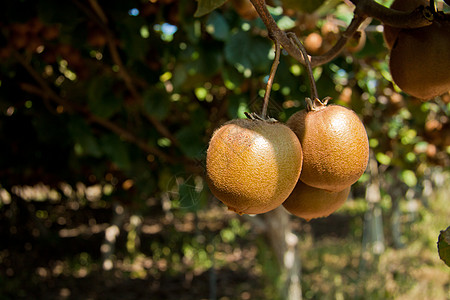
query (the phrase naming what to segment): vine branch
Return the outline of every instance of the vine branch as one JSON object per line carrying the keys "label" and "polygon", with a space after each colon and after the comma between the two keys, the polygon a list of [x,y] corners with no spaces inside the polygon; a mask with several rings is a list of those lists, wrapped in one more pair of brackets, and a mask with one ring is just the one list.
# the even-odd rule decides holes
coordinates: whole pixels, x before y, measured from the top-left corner
{"label": "vine branch", "polygon": [[325,53],[326,54],[311,57],[311,63],[312,67],[321,65],[329,62],[341,53],[343,49],[349,40],[356,32],[360,26],[367,18],[366,16],[362,16],[357,14],[355,14],[351,22],[334,46]]}
{"label": "vine branch", "polygon": [[140,139],[130,132],[114,123],[108,120],[95,115],[82,106],[77,106],[56,93],[40,75],[26,60],[21,54],[14,50],[12,54],[18,63],[24,67],[33,79],[38,83],[39,87],[31,84],[23,83],[20,85],[23,90],[31,94],[37,95],[44,99],[48,99],[59,105],[62,105],[65,110],[72,113],[77,112],[84,116],[89,122],[95,123],[111,131],[127,141],[136,145],[145,152],[156,156],[169,162],[174,162],[173,158],[164,152],[156,148],[152,147],[145,141]]}
{"label": "vine branch", "polygon": [[288,33],[289,38],[295,43],[300,50],[303,56],[306,63],[307,72],[309,77],[311,94],[311,99],[316,100],[314,99],[319,99],[318,93],[313,74],[312,65],[311,67],[310,57],[307,52],[305,48],[298,38],[294,33]]}
{"label": "vine branch", "polygon": [[[90,0],[88,1],[93,12],[90,11],[84,4],[77,0],[73,1],[91,18],[96,21],[106,34],[108,48],[114,63],[118,68],[118,73],[131,95],[141,103],[143,102],[142,97],[135,85],[133,79],[122,60],[118,49],[115,36],[112,30],[109,28],[107,16],[100,5],[97,0]],[[142,113],[161,135],[169,139],[173,144],[178,146],[179,144],[175,137],[172,134],[158,119],[144,112]]]}
{"label": "vine branch", "polygon": [[274,40],[275,44],[275,57],[272,65],[265,92],[264,99],[261,116],[264,120],[266,117],[267,111],[270,95],[271,90],[275,76],[276,71],[280,61],[280,53],[281,51],[279,42],[276,40]]}
{"label": "vine branch", "polygon": [[414,28],[423,27],[431,24],[432,16],[428,8],[422,6],[410,12],[404,11],[400,11],[386,7],[372,0],[350,0],[355,6],[355,14],[363,15],[374,18],[386,25],[402,28]]}
{"label": "vine branch", "polygon": [[[371,0],[349,0],[355,5],[354,16],[350,24],[341,36],[337,43],[325,54],[318,56],[311,56],[311,66],[314,67],[327,63],[339,55],[346,44],[366,18],[371,17],[379,20],[385,24],[395,27],[410,28],[421,27],[432,24],[429,14],[423,6],[411,12],[398,11],[383,6]],[[266,6],[265,0],[250,0],[269,32],[269,35],[279,42],[282,47],[294,58],[305,66],[306,63],[299,49],[283,30],[280,29],[268,10]]]}

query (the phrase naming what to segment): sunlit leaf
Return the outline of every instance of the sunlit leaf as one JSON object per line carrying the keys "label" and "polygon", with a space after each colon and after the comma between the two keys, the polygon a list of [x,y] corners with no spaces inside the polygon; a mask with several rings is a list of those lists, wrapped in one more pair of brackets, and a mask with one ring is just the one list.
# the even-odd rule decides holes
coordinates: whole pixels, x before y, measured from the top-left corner
{"label": "sunlit leaf", "polygon": [[245,112],[249,112],[250,110],[248,106],[249,105],[248,100],[242,95],[231,95],[229,98],[228,113],[231,119],[241,118],[245,118]]}
{"label": "sunlit leaf", "polygon": [[376,154],[376,158],[379,163],[386,165],[390,165],[391,161],[391,158],[387,155],[383,153],[380,152]]}
{"label": "sunlit leaf", "polygon": [[415,173],[411,170],[405,170],[401,172],[401,179],[404,183],[410,187],[413,187],[417,185],[417,178]]}
{"label": "sunlit leaf", "polygon": [[221,72],[223,79],[224,83],[227,88],[232,90],[239,87],[243,82],[244,78],[241,73],[240,73],[234,68],[228,65],[225,65]]}
{"label": "sunlit leaf", "polygon": [[295,21],[290,18],[291,17],[283,16],[277,21],[277,25],[283,30],[287,30],[292,29],[296,25]]}

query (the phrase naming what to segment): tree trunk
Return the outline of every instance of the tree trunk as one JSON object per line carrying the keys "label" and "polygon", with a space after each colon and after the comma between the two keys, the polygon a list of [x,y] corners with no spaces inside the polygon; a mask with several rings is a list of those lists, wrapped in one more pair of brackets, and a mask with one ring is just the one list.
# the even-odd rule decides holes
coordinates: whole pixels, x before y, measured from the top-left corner
{"label": "tree trunk", "polygon": [[401,240],[402,233],[401,228],[401,218],[400,203],[406,192],[407,191],[403,188],[403,184],[399,181],[397,176],[398,170],[394,171],[394,176],[398,179],[395,179],[395,183],[396,187],[390,192],[392,205],[391,210],[390,224],[393,243],[393,246],[397,249],[403,248],[405,246]]}
{"label": "tree trunk", "polygon": [[371,154],[369,161],[369,170],[371,177],[371,181],[367,187],[366,192],[366,200],[368,203],[368,209],[364,216],[364,226],[361,257],[360,264],[360,272],[365,273],[370,267],[370,269],[376,266],[379,256],[384,252],[385,246],[382,215],[380,204],[381,199],[378,166],[377,162]]}
{"label": "tree trunk", "polygon": [[125,220],[126,214],[125,207],[121,205],[117,200],[113,204],[113,215],[110,226],[107,227],[105,231],[105,238],[101,246],[102,260],[102,264],[103,270],[108,271],[112,269],[114,265],[114,256],[116,241]]}
{"label": "tree trunk", "polygon": [[127,245],[126,243],[127,250],[130,256],[133,258],[140,252],[141,238],[141,233],[143,220],[143,216],[138,212],[134,212],[129,218],[129,222],[127,238]]}
{"label": "tree trunk", "polygon": [[281,206],[276,209],[267,213],[263,214],[266,227],[266,234],[273,250],[280,268],[280,281],[284,284],[278,288],[281,299],[292,300],[298,300],[302,299],[300,280],[301,272],[301,266],[298,245],[298,238],[292,231],[292,225],[290,221],[289,215],[285,209]]}

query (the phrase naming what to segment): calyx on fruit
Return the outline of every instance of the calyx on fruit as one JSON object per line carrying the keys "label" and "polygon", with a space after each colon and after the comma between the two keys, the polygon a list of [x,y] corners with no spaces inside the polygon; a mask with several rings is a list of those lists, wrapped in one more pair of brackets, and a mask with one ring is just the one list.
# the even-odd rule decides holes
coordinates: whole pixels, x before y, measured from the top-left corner
{"label": "calyx on fruit", "polygon": [[229,121],[214,132],[208,147],[206,161],[207,183],[212,193],[232,210],[240,214],[258,214],[267,212],[281,205],[293,190],[298,180],[302,166],[302,152],[300,143],[294,132],[285,125],[278,122],[255,119],[237,119]]}
{"label": "calyx on fruit", "polygon": [[309,100],[308,108],[300,111],[292,115],[286,123],[293,130],[298,137],[302,146],[303,154],[303,165],[300,179],[307,185],[332,192],[340,192],[355,183],[364,172],[368,163],[369,153],[368,137],[363,124],[357,115],[350,109],[337,105],[327,105],[327,99],[321,101],[316,98],[313,103]]}

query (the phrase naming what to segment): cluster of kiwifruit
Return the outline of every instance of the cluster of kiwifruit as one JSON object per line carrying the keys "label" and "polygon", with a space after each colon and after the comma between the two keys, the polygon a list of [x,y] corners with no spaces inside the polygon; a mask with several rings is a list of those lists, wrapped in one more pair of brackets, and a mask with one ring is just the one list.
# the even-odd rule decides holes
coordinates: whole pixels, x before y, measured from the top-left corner
{"label": "cluster of kiwifruit", "polygon": [[207,181],[212,193],[232,210],[240,214],[258,214],[267,212],[282,205],[291,213],[307,220],[327,216],[336,210],[346,201],[352,184],[356,182],[366,169],[369,153],[369,148],[367,134],[361,121],[352,110],[338,105],[327,105],[327,100],[322,101],[316,99],[308,102],[307,108],[292,115],[285,125],[273,119],[264,119],[256,117],[232,120],[226,123],[214,132],[208,147],[206,161]]}
{"label": "cluster of kiwifruit", "polygon": [[[449,74],[450,66],[450,20],[443,14],[436,13],[430,25],[423,27],[410,29],[398,28],[384,25],[384,38],[387,46],[390,50],[390,59],[389,64],[392,77],[394,82],[406,93],[419,99],[428,100],[446,93],[450,91],[450,78]],[[430,4],[428,0],[395,0],[390,8],[402,11],[412,11],[422,6],[425,7]]]}

